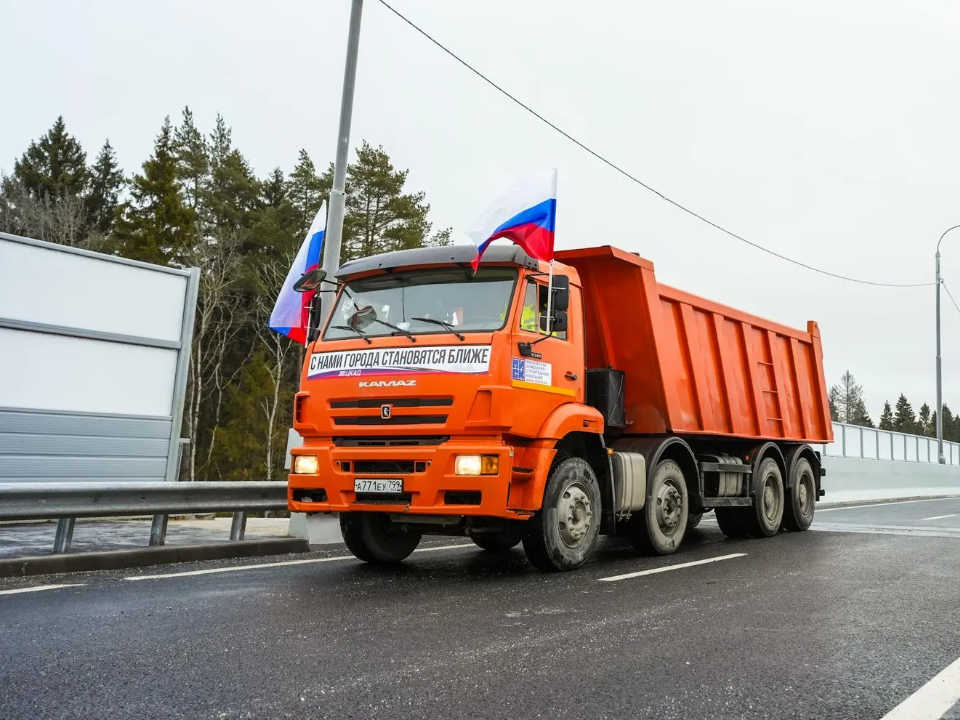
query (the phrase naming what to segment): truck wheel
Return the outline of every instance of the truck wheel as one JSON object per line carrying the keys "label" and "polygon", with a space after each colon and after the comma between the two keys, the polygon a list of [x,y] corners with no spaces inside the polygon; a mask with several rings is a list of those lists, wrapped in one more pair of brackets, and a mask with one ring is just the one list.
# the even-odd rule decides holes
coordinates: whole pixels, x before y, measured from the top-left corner
{"label": "truck wheel", "polygon": [[653,477],[645,506],[641,514],[637,515],[636,531],[631,538],[635,546],[641,551],[663,555],[673,553],[680,545],[686,532],[689,513],[689,503],[686,483],[681,469],[677,463],[671,460],[665,460],[658,465]]}
{"label": "truck wheel", "polygon": [[794,475],[791,490],[787,493],[782,525],[788,529],[794,531],[799,531],[808,529],[812,523],[815,511],[816,485],[812,467],[808,459],[802,458],[797,461],[794,470]]}
{"label": "truck wheel", "polygon": [[692,512],[688,514],[687,529],[688,530],[696,528],[700,523],[703,517],[703,513],[692,513]]}
{"label": "truck wheel", "polygon": [[517,546],[522,540],[522,533],[510,530],[497,533],[471,536],[472,541],[479,547],[484,550],[493,553],[505,553]]}
{"label": "truck wheel", "polygon": [[716,508],[715,513],[719,527],[722,533],[730,538],[743,538],[748,537],[750,533],[748,512],[747,508],[734,507],[732,508]]}
{"label": "truck wheel", "polygon": [[753,478],[755,500],[755,504],[748,512],[750,534],[756,537],[769,537],[777,534],[780,528],[784,513],[785,497],[783,478],[778,464],[773,458],[768,457],[761,462]]}
{"label": "truck wheel", "polygon": [[585,563],[596,546],[599,530],[602,507],[599,486],[595,473],[587,462],[579,458],[565,458],[554,464],[545,489],[542,509],[529,521],[523,540],[524,551],[532,564],[543,571],[563,571],[575,569]]}
{"label": "truck wheel", "polygon": [[347,548],[359,559],[369,563],[382,564],[401,562],[415,550],[422,538],[422,534],[405,532],[390,520],[386,513],[364,512],[347,512],[339,514],[342,535]]}

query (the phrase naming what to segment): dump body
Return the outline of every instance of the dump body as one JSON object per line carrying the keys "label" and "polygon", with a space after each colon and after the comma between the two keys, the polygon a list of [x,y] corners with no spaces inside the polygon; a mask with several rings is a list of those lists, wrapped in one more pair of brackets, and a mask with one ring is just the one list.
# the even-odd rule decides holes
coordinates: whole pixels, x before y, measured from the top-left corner
{"label": "dump body", "polygon": [[557,252],[557,260],[578,270],[584,297],[586,360],[588,368],[611,368],[625,372],[626,435],[653,435],[667,433],[817,443],[833,441],[819,332],[815,322],[809,322],[806,331],[790,328],[657,283],[652,262],[609,246]]}

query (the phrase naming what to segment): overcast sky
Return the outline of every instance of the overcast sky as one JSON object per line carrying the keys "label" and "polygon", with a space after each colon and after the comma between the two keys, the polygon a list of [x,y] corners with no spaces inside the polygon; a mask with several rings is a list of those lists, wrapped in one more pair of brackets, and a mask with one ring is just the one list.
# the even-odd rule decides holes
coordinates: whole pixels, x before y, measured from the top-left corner
{"label": "overcast sky", "polygon": [[[392,0],[394,6],[447,46],[572,134],[652,186],[754,242],[830,271],[882,282],[932,282],[935,242],[947,227],[960,223],[960,4],[949,2],[752,1],[596,0],[592,2]],[[814,318],[822,328],[828,383],[849,368],[863,385],[870,413],[878,420],[883,401],[904,392],[915,406],[935,402],[934,289],[876,289],[826,278],[760,253],[693,219],[607,168],[479,81],[373,0],[365,0],[352,143],[382,144],[398,167],[410,168],[409,188],[426,191],[436,226],[464,230],[498,193],[518,180],[549,167],[559,168],[558,247],[614,244],[653,260],[660,281],[796,327]],[[208,130],[219,111],[233,128],[235,141],[261,176],[277,165],[289,172],[303,146],[323,168],[334,156],[350,0],[205,1],[0,0],[0,27],[4,27],[5,70],[0,76],[0,169],[10,172],[15,158],[61,114],[91,156],[108,136],[126,170],[140,169],[165,114],[176,122],[185,104]],[[960,411],[960,313],[943,297],[944,400]],[[960,229],[944,239],[942,273],[960,302],[960,234]]]}

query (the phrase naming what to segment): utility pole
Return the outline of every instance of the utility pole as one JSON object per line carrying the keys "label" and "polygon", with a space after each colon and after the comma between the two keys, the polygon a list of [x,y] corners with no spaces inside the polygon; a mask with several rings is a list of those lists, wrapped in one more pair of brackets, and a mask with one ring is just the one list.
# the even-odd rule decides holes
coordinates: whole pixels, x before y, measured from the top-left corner
{"label": "utility pole", "polygon": [[937,409],[936,413],[937,423],[936,431],[938,448],[938,462],[943,465],[946,461],[943,450],[943,414],[942,391],[941,346],[940,315],[940,289],[942,281],[940,275],[940,244],[945,235],[951,231],[960,227],[960,225],[956,225],[947,229],[940,238],[937,244],[935,259],[936,321],[936,397]]}
{"label": "utility pole", "polygon": [[[352,114],[363,0],[352,0],[340,113],[338,138],[333,179],[324,245],[322,267],[330,278],[334,278],[339,267],[341,251],[345,205],[345,179],[348,160]],[[320,316],[317,320],[318,326],[323,326],[332,309],[332,303],[335,296],[332,289],[325,290],[321,287],[321,309]]]}

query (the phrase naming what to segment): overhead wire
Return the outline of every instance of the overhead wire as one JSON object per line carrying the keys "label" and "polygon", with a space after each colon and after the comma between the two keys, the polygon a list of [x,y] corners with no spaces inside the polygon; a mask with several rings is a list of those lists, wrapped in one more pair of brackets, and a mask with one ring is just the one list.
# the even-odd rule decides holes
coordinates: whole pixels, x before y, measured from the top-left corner
{"label": "overhead wire", "polygon": [[841,280],[869,286],[893,288],[912,288],[932,286],[934,282],[914,283],[894,283],[878,282],[844,275],[825,270],[787,256],[756,243],[718,224],[668,196],[640,179],[573,136],[527,104],[512,94],[457,55],[400,12],[385,0],[377,0],[389,11],[465,68],[510,100],[522,108],[552,129],[613,170],[685,213],[727,235],[760,251],[799,267],[830,277]]}
{"label": "overhead wire", "polygon": [[941,284],[946,292],[949,298],[959,313],[960,313],[960,307],[947,286],[945,281],[941,280]]}

